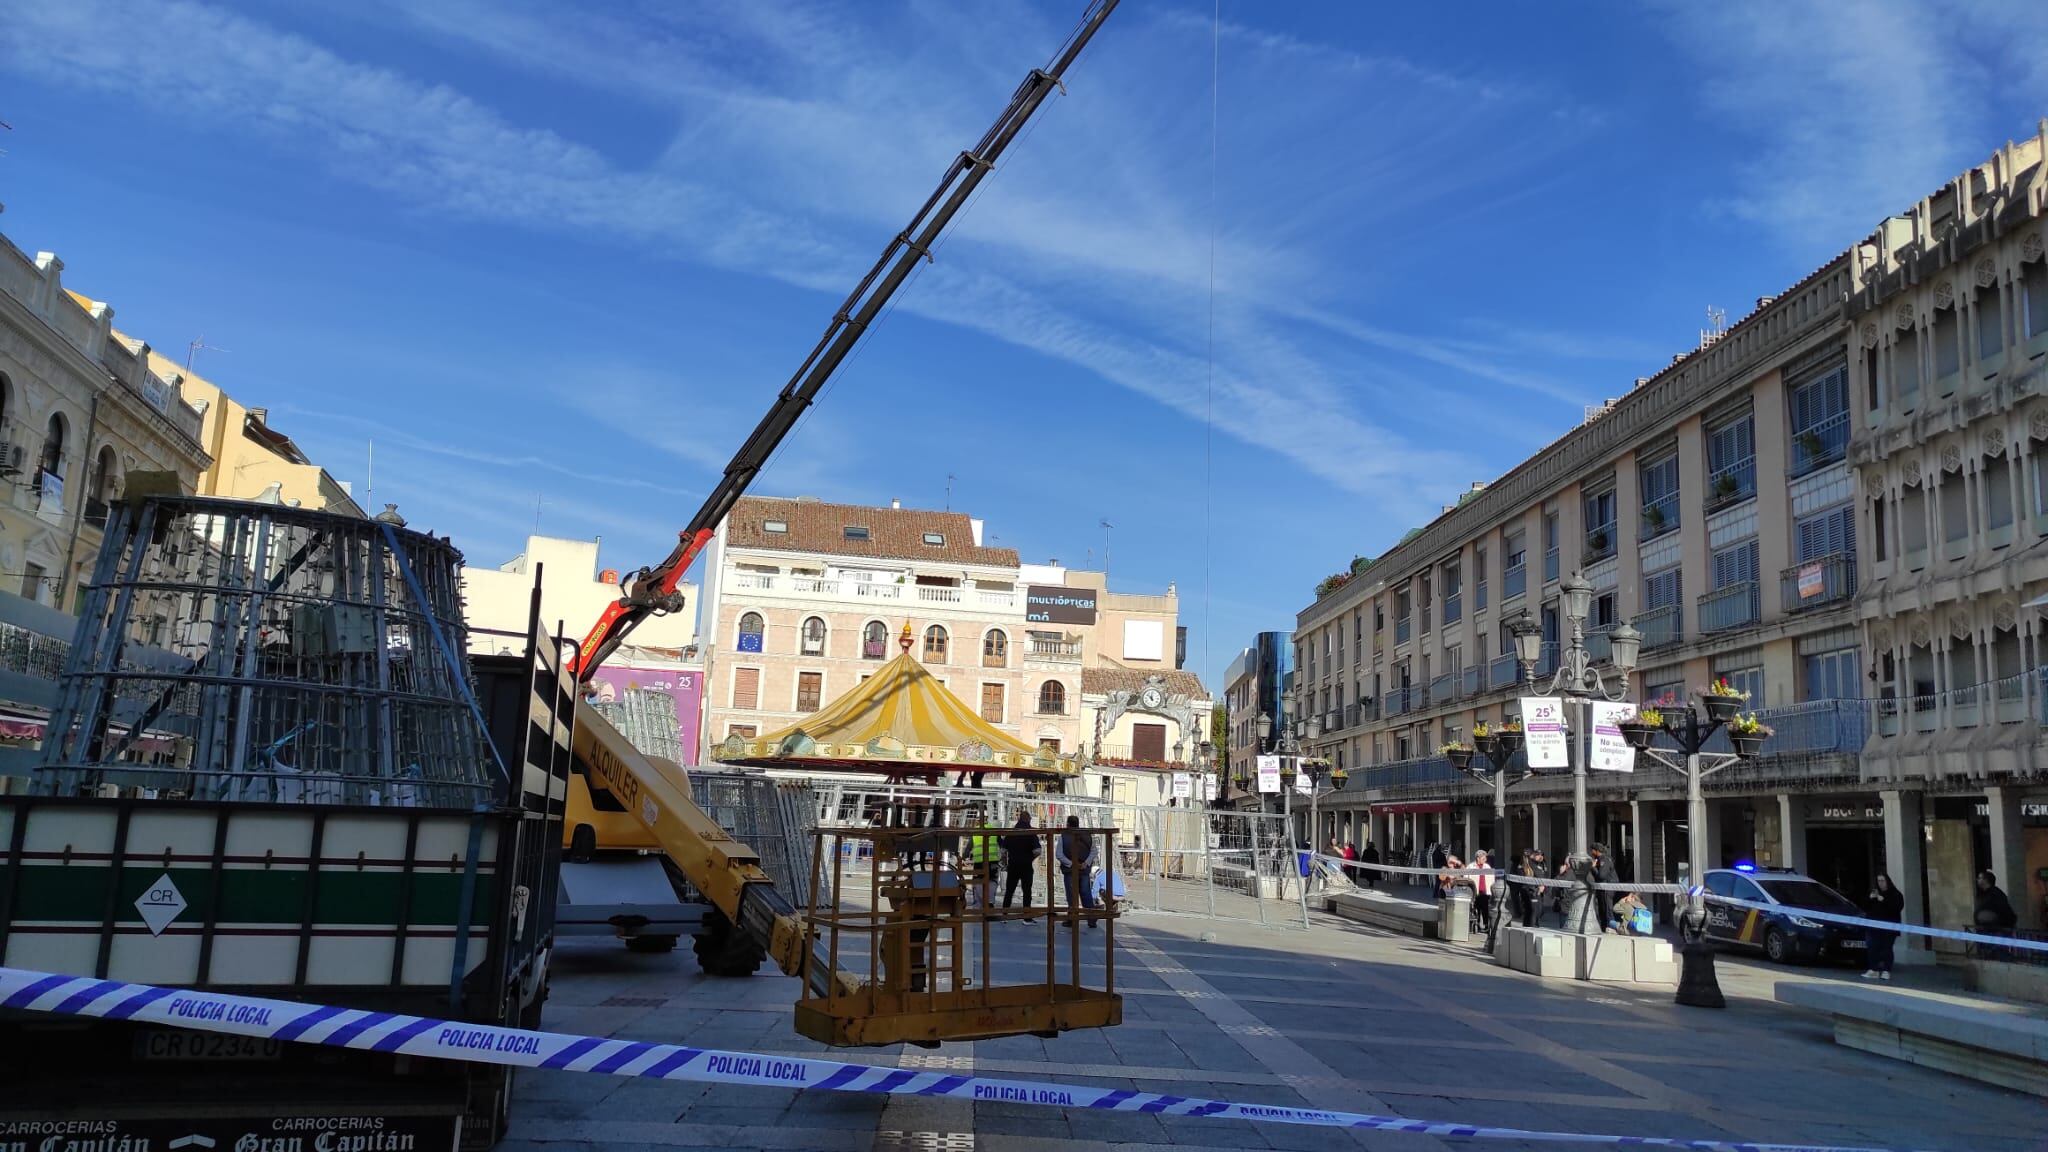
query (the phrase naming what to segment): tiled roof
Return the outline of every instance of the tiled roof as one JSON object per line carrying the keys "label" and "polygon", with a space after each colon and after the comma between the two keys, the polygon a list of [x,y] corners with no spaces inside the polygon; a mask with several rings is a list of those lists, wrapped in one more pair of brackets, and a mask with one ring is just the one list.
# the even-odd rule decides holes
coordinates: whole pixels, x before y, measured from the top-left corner
{"label": "tiled roof", "polygon": [[[856,557],[936,561],[1014,568],[1020,563],[1015,549],[976,546],[970,517],[962,513],[838,504],[806,499],[742,497],[727,517],[727,542],[735,547],[821,553]],[[848,539],[845,529],[850,526],[867,528],[866,539]],[[787,524],[787,532],[769,533],[764,527],[771,520]],[[923,539],[928,532],[944,538],[941,545],[926,544]]]}
{"label": "tiled roof", "polygon": [[1210,699],[1208,693],[1196,675],[1181,669],[1155,671],[1130,667],[1111,661],[1105,666],[1084,668],[1082,674],[1082,690],[1084,694],[1103,694],[1120,688],[1134,693],[1142,690],[1148,676],[1157,675],[1162,677],[1165,689],[1170,694],[1184,695],[1196,700]]}

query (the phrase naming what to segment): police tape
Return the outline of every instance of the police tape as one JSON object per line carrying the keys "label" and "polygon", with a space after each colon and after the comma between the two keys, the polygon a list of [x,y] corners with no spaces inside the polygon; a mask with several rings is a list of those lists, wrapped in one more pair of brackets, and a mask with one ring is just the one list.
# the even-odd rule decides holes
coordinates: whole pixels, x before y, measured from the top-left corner
{"label": "police tape", "polygon": [[2005,949],[2048,953],[2048,941],[1939,928],[1822,911],[1784,904],[1770,904],[1709,893],[1705,899],[1710,903],[1866,929],[1957,941]]}
{"label": "police tape", "polygon": [[[1314,859],[1336,869],[1361,869],[1375,872],[1433,878],[1448,876],[1458,877],[1491,876],[1519,885],[1552,888],[1576,888],[1584,886],[1578,881],[1564,878],[1524,876],[1498,868],[1478,868],[1468,867],[1448,868],[1417,867],[1370,863],[1321,853],[1312,853]],[[1646,894],[1682,895],[1687,891],[1684,886],[1675,884],[1602,883],[1591,886],[1600,891]]]}
{"label": "police tape", "polygon": [[0,967],[0,1008],[119,1020],[390,1054],[477,1062],[516,1067],[681,1081],[929,1097],[1391,1132],[1463,1139],[1691,1149],[1697,1152],[1889,1152],[1875,1148],[1587,1134],[1494,1127],[1337,1111],[1223,1101],[1130,1090],[921,1071],[795,1056],[778,1056],[530,1030]]}

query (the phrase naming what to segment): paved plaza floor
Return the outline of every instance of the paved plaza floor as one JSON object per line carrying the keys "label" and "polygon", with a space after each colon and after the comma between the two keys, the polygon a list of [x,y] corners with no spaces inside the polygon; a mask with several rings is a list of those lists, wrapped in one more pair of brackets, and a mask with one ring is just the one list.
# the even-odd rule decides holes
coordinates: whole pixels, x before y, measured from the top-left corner
{"label": "paved plaza floor", "polygon": [[[1477,952],[1386,933],[1317,914],[1310,930],[1174,915],[1131,915],[1118,924],[1117,983],[1125,998],[1125,1024],[1108,1030],[921,1049],[873,1049],[829,1054],[860,1062],[1489,1125],[1573,1132],[1993,1152],[2048,1150],[2048,1101],[1839,1047],[1823,1019],[1770,1002],[1776,979],[1855,979],[1850,971],[1771,968],[1723,957],[1724,1012],[1677,1008],[1668,991],[1547,981],[1497,968]],[[522,1071],[507,1152],[541,1149],[767,1149],[1088,1152],[1149,1149],[1514,1148],[1524,1144],[1455,1142],[1420,1136],[992,1103],[631,1080],[596,1075]],[[611,941],[568,941],[557,953],[547,1029],[776,1054],[824,1054],[791,1029],[795,981],[778,975],[718,981],[700,976],[686,948],[668,956],[633,955]]]}

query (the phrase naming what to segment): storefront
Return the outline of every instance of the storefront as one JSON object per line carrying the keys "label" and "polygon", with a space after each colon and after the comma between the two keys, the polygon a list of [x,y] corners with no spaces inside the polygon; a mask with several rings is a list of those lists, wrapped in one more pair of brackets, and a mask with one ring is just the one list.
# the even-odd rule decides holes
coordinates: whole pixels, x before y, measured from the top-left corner
{"label": "storefront", "polygon": [[1883,806],[1879,796],[1852,794],[1804,798],[1805,826],[1805,869],[1808,874],[1852,900],[1860,902],[1871,889],[1877,873],[1885,868]]}

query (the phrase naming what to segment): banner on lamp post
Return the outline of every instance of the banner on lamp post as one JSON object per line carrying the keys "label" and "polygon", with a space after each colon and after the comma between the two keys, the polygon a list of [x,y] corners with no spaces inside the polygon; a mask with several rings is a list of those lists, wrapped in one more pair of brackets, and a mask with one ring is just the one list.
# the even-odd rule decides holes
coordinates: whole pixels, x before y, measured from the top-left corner
{"label": "banner on lamp post", "polygon": [[1172,773],[1171,790],[1172,797],[1179,800],[1186,800],[1192,798],[1194,790],[1192,774],[1184,772]]}
{"label": "banner on lamp post", "polygon": [[1564,701],[1557,697],[1524,697],[1519,700],[1524,728],[1527,764],[1530,769],[1569,768],[1568,742],[1563,712]]}
{"label": "banner on lamp post", "polygon": [[1257,759],[1257,782],[1258,792],[1262,794],[1277,794],[1281,791],[1280,780],[1280,757],[1276,755],[1259,755]]}
{"label": "banner on lamp post", "polygon": [[1313,795],[1315,787],[1313,779],[1303,763],[1297,758],[1295,782],[1294,787],[1296,792],[1305,795]]}
{"label": "banner on lamp post", "polygon": [[1621,719],[1634,713],[1635,705],[1628,703],[1593,702],[1590,706],[1592,718],[1592,738],[1591,753],[1588,763],[1588,770],[1630,772],[1634,770],[1635,752],[1628,744],[1619,727]]}

